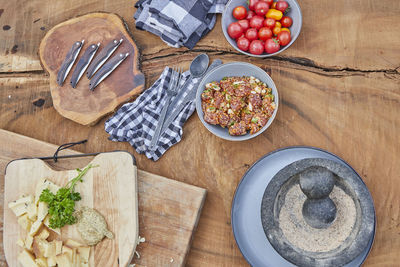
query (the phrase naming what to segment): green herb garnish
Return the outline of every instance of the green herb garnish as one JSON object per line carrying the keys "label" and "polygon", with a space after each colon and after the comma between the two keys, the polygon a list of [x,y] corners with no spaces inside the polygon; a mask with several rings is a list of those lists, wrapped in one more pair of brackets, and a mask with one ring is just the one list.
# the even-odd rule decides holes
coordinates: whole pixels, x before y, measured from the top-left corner
{"label": "green herb garnish", "polygon": [[259,119],[257,117],[253,117],[251,120],[252,123],[257,123]]}
{"label": "green herb garnish", "polygon": [[66,186],[59,189],[55,195],[48,189],[44,189],[39,197],[39,201],[47,203],[49,207],[49,212],[50,217],[49,221],[50,223],[49,227],[54,229],[64,227],[66,224],[71,225],[77,222],[77,218],[73,214],[75,210],[75,202],[81,200],[81,196],[79,192],[74,192],[75,187],[78,181],[83,182],[83,177],[91,167],[96,167],[90,164],[83,170],[77,169],[78,173],[76,177],[69,181]]}

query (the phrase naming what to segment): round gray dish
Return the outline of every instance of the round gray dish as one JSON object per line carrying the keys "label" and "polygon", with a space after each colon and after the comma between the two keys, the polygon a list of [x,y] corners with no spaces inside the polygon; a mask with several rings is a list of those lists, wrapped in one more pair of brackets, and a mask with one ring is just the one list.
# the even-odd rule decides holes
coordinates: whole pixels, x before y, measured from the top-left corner
{"label": "round gray dish", "polygon": [[[261,220],[261,205],[264,192],[273,177],[284,167],[296,161],[306,158],[323,158],[332,160],[345,165],[355,172],[347,163],[335,155],[318,148],[308,147],[287,147],[272,152],[264,156],[252,165],[244,175],[236,190],[232,204],[231,217],[231,223],[235,239],[240,250],[244,257],[251,266],[262,267],[294,267],[296,266],[281,256],[272,246],[265,235]],[[374,234],[369,242],[368,246],[359,256],[349,263],[344,267],[360,267],[368,255],[373,243]]]}
{"label": "round gray dish", "polygon": [[286,15],[291,17],[293,21],[293,25],[290,27],[291,35],[291,42],[287,45],[283,47],[278,51],[270,54],[264,53],[260,55],[256,55],[240,50],[237,46],[236,41],[229,36],[227,32],[228,26],[233,22],[238,21],[233,17],[232,12],[234,8],[241,5],[246,7],[248,10],[247,0],[230,0],[226,5],[222,15],[222,29],[225,37],[232,47],[233,47],[238,51],[248,56],[264,58],[276,55],[282,52],[291,46],[295,41],[299,35],[302,27],[302,15],[300,7],[296,0],[286,0],[290,7],[289,11]]}
{"label": "round gray dish", "polygon": [[[370,240],[374,234],[375,216],[373,201],[371,196],[366,186],[356,172],[345,165],[332,160],[321,158],[307,158],[295,162],[288,165],[279,171],[272,179],[265,190],[263,197],[261,208],[261,214],[262,224],[266,235],[272,245],[283,257],[299,266],[342,266],[350,262],[365,251],[368,248]],[[356,208],[356,220],[349,235],[340,245],[340,246],[325,252],[311,252],[292,245],[283,232],[280,225],[279,213],[288,192],[294,186],[299,186],[299,176],[311,168],[315,168],[317,166],[334,174],[334,183],[345,191],[351,198]],[[297,220],[298,231],[302,231],[300,224]],[[310,232],[306,231],[307,235],[312,235]],[[314,243],[314,247],[318,245]]]}
{"label": "round gray dish", "polygon": [[[253,138],[265,131],[272,123],[276,115],[279,104],[279,98],[277,89],[271,77],[264,71],[260,68],[249,63],[241,62],[231,62],[219,66],[213,69],[203,78],[198,87],[196,97],[196,108],[198,116],[203,124],[210,132],[223,139],[233,141],[241,141]],[[229,133],[227,128],[223,128],[218,125],[212,125],[204,121],[204,115],[201,106],[201,95],[205,88],[205,85],[213,81],[219,81],[226,77],[230,77],[232,76],[252,76],[267,84],[268,87],[272,89],[272,94],[274,95],[276,107],[272,115],[264,127],[254,134],[247,133],[246,135],[238,136],[231,136]]]}

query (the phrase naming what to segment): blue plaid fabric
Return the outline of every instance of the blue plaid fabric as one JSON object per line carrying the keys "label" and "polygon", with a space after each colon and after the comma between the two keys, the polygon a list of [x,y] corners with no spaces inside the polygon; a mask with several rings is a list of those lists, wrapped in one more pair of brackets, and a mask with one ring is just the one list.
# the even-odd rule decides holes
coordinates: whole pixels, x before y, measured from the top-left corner
{"label": "blue plaid fabric", "polygon": [[[110,135],[109,140],[116,141],[129,142],[135,149],[139,153],[144,153],[150,159],[156,161],[172,146],[180,141],[183,133],[183,125],[195,110],[195,101],[189,102],[172,122],[161,134],[155,150],[149,150],[152,137],[155,132],[160,114],[163,107],[166,103],[166,91],[168,87],[172,73],[172,68],[166,67],[157,81],[149,88],[142,93],[134,102],[125,104],[110,118],[105,123],[105,131]],[[185,94],[193,89],[199,81],[199,79],[191,79],[184,88],[181,88],[185,93],[182,97],[183,100]],[[183,74],[180,85],[182,85],[190,75],[188,71]],[[179,106],[182,101],[178,101],[177,106]]]}
{"label": "blue plaid fabric", "polygon": [[172,47],[179,47],[183,46],[192,49],[200,39],[204,36],[214,27],[216,20],[216,13],[222,13],[227,0],[139,0],[136,4],[137,11],[134,16],[137,29],[145,30],[157,35],[165,42]]}

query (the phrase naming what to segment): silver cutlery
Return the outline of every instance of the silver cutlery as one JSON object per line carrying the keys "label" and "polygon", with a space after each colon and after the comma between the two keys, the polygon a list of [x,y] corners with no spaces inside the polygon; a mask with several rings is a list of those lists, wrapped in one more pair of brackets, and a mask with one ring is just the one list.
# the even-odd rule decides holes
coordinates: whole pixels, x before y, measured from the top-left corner
{"label": "silver cutlery", "polygon": [[82,47],[84,43],[84,40],[80,41],[75,42],[67,54],[63,62],[57,75],[57,83],[61,86],[62,86],[72,67],[77,58]]}
{"label": "silver cutlery", "polygon": [[83,75],[87,68],[97,51],[100,45],[100,43],[96,44],[92,44],[87,48],[78,62],[71,77],[71,78],[70,82],[72,87],[75,88],[80,79]]}
{"label": "silver cutlery", "polygon": [[92,77],[95,73],[107,60],[114,52],[119,46],[122,43],[123,39],[118,40],[116,39],[107,44],[97,55],[89,66],[86,74],[87,74],[88,79],[92,78]]}
{"label": "silver cutlery", "polygon": [[190,92],[186,95],[182,101],[167,118],[163,126],[161,133],[163,133],[166,129],[173,121],[187,104],[192,101],[196,96],[197,91],[198,87],[197,85],[206,74],[214,68],[222,64],[222,61],[219,59],[217,59],[212,62],[212,64],[208,67],[207,71],[200,76],[198,81],[193,87]]}
{"label": "silver cutlery", "polygon": [[170,104],[172,96],[176,95],[177,91],[179,88],[180,83],[182,76],[182,68],[173,67],[172,71],[171,78],[169,86],[166,92],[167,95],[165,104],[162,109],[161,112],[155,131],[155,132],[152,138],[149,146],[150,150],[154,150],[159,139],[162,127],[165,119],[169,104]]}

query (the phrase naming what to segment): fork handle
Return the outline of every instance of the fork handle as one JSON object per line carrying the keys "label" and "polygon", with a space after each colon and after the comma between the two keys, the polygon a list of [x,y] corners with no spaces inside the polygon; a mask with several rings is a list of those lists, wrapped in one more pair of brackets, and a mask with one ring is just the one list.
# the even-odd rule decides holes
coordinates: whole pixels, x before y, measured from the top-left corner
{"label": "fork handle", "polygon": [[151,140],[150,146],[149,146],[151,150],[154,150],[157,142],[159,139],[162,127],[165,120],[166,114],[170,103],[171,95],[167,95],[166,102],[161,111],[161,114],[154,134]]}

